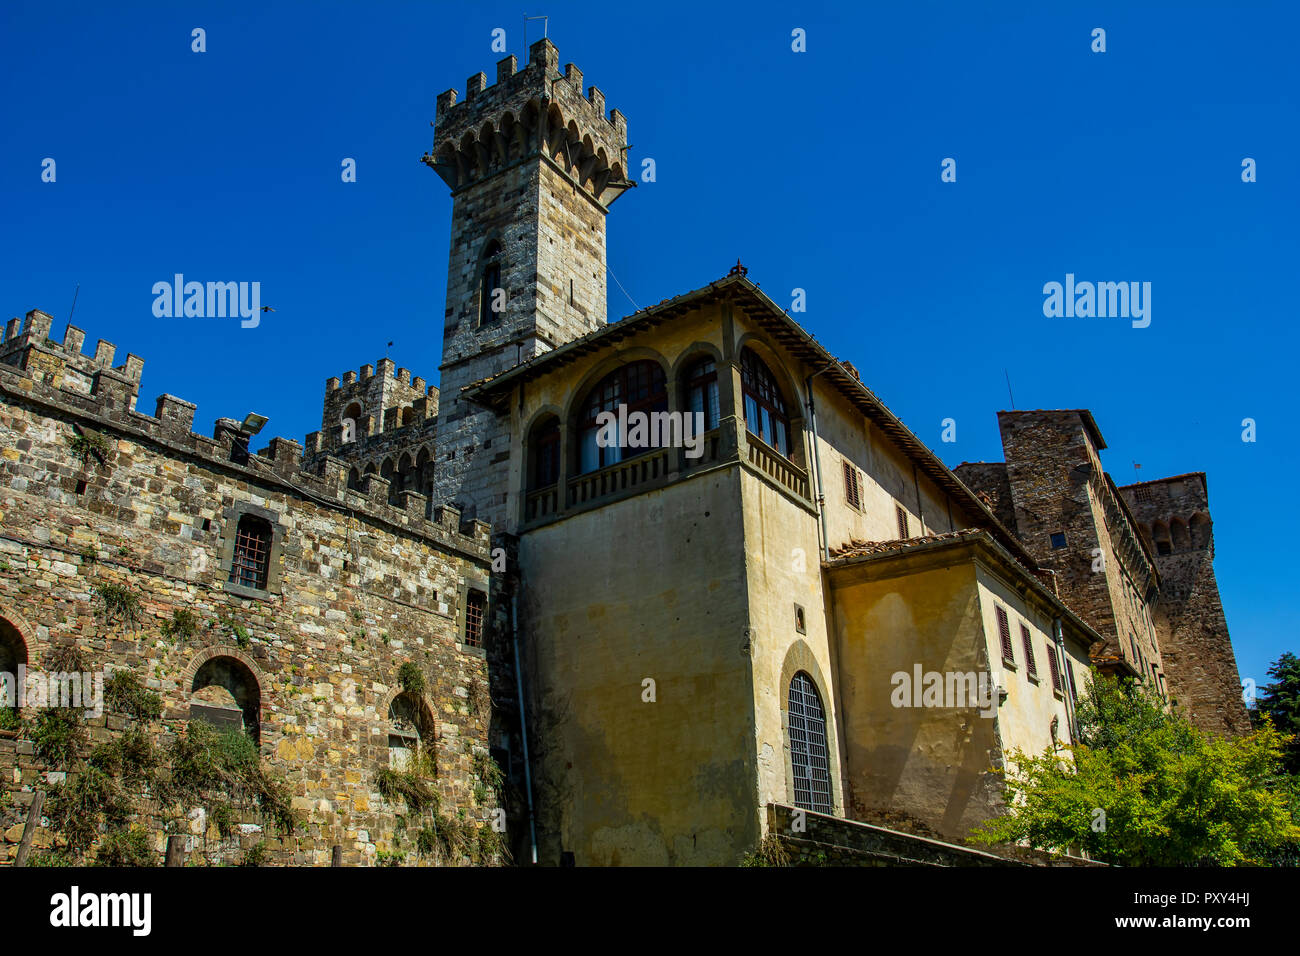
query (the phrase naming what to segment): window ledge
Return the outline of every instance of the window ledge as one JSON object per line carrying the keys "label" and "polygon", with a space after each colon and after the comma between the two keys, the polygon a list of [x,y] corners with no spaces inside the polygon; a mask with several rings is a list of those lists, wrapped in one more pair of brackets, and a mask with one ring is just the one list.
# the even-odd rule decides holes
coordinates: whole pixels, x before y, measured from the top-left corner
{"label": "window ledge", "polygon": [[259,590],[232,582],[225,582],[222,587],[226,592],[236,596],[254,600],[269,602],[274,601],[275,595],[264,589]]}
{"label": "window ledge", "polygon": [[457,650],[469,656],[486,660],[487,656],[486,649],[482,647],[478,647],[470,645],[457,641],[456,644]]}

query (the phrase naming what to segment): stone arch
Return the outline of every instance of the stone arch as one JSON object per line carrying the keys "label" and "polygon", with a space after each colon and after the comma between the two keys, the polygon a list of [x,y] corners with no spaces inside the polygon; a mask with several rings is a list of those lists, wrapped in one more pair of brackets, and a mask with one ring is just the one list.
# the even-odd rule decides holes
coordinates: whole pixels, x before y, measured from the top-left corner
{"label": "stone arch", "polygon": [[1151,536],[1158,556],[1171,553],[1172,551],[1172,542],[1168,526],[1158,520],[1152,523],[1151,530]]}
{"label": "stone arch", "polygon": [[1204,513],[1197,513],[1192,516],[1190,524],[1191,543],[1195,549],[1207,549],[1212,541],[1212,524],[1208,515]]}
{"label": "stone arch", "polygon": [[[808,468],[807,437],[805,433],[804,415],[805,399],[802,384],[790,368],[785,358],[763,337],[751,332],[742,336],[736,345],[735,361],[738,368],[745,350],[752,352],[768,368],[786,405],[785,412],[789,427],[789,460],[804,469]],[[744,421],[745,415],[743,390],[736,394],[736,414]]]}
{"label": "stone arch", "polygon": [[347,479],[347,488],[354,490],[359,490],[360,486],[361,476],[358,468],[354,466],[349,471]]}
{"label": "stone arch", "polygon": [[634,347],[623,349],[592,366],[566,398],[562,417],[562,423],[571,427],[573,419],[592,388],[608,374],[617,368],[635,361],[647,359],[657,362],[663,369],[667,381],[671,371],[669,363],[662,353],[646,347]]}
{"label": "stone arch", "polygon": [[407,769],[410,754],[418,747],[431,754],[435,754],[438,731],[438,725],[434,712],[423,695],[416,696],[398,687],[387,692],[381,711],[387,738],[387,766],[396,770]]}
{"label": "stone arch", "polygon": [[[714,364],[717,376],[716,385],[717,400],[720,406],[723,403],[726,391],[730,386],[730,377],[724,364],[720,348],[712,343],[696,340],[680,352],[673,363],[669,379],[669,390],[675,397],[677,406],[685,413],[692,412],[690,389],[690,375],[700,362],[711,360]],[[721,408],[705,410],[716,413],[721,419]],[[709,415],[706,415],[706,430],[709,426]]]}
{"label": "stone arch", "polygon": [[263,675],[255,662],[238,648],[218,645],[196,655],[185,671],[182,685],[187,687],[190,719],[206,719],[213,723],[235,725],[237,711],[240,726],[256,741],[260,742]]}
{"label": "stone arch", "polygon": [[1191,539],[1187,523],[1182,518],[1174,517],[1170,524],[1170,534],[1174,551],[1184,551],[1191,548]]}
{"label": "stone arch", "polygon": [[20,670],[29,663],[29,646],[19,625],[6,616],[0,616],[0,682],[0,707],[16,711],[18,707],[19,689],[18,685]]}

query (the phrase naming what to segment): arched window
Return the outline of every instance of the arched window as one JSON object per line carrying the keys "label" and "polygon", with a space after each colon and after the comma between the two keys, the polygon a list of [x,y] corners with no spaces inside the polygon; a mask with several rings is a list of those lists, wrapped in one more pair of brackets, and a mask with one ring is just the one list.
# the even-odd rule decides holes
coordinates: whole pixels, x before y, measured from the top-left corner
{"label": "arched window", "polygon": [[718,391],[718,379],[715,361],[711,357],[693,364],[688,370],[686,376],[688,395],[687,409],[692,413],[703,413],[704,427],[706,431],[718,427],[720,417]]}
{"label": "arched window", "polygon": [[[587,473],[645,452],[648,447],[628,447],[626,434],[615,434],[608,425],[603,428],[597,421],[602,412],[610,412],[618,416],[620,406],[626,405],[629,417],[634,412],[652,413],[667,411],[666,381],[662,368],[654,361],[640,360],[621,367],[608,375],[592,389],[579,411],[580,454],[579,473]],[[603,440],[612,437],[612,442]]]}
{"label": "arched window", "polygon": [[246,513],[239,519],[230,574],[228,582],[258,590],[265,590],[267,586],[272,538],[272,529],[268,520]]}
{"label": "arched window", "polygon": [[[10,713],[9,722],[16,722],[15,715],[18,709],[19,689],[17,685],[21,667],[26,665],[28,659],[26,643],[18,629],[7,620],[0,618],[0,707]],[[0,729],[11,729],[8,723],[0,722]]]}
{"label": "arched window", "polygon": [[412,758],[423,748],[429,750],[426,741],[432,729],[432,721],[423,702],[406,691],[394,698],[389,708],[388,758],[390,768],[399,772],[416,769],[412,764]]}
{"label": "arched window", "polygon": [[788,728],[793,776],[794,801],[797,807],[821,813],[832,813],[832,804],[825,714],[820,696],[810,676],[802,671],[795,674],[789,686],[788,701]]}
{"label": "arched window", "polygon": [[260,736],[260,687],[254,674],[244,663],[234,657],[218,656],[207,660],[196,673],[191,687],[189,716],[191,720],[202,720],[221,729],[242,729],[256,742]]}
{"label": "arched window", "polygon": [[551,417],[533,428],[529,443],[530,465],[528,490],[535,490],[557,483],[559,474],[560,436],[560,423],[558,418]]}
{"label": "arched window", "polygon": [[499,241],[492,239],[488,244],[484,252],[481,276],[479,327],[494,323],[499,317],[499,313],[494,307],[497,296],[497,290],[501,288],[501,278],[500,255],[503,250]]}
{"label": "arched window", "polygon": [[751,350],[747,348],[741,352],[741,366],[744,414],[748,431],[786,457],[790,454],[789,424],[784,400],[769,367]]}

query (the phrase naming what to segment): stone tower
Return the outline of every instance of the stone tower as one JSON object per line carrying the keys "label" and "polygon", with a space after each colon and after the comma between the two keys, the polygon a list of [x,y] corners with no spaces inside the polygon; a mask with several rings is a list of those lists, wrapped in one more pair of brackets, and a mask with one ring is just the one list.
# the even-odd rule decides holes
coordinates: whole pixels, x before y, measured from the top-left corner
{"label": "stone tower", "polygon": [[581,71],[569,63],[561,74],[557,48],[547,38],[531,45],[529,64],[520,72],[514,55],[499,61],[493,87],[481,72],[469,78],[465,102],[458,103],[455,89],[437,97],[434,148],[422,158],[450,187],[453,203],[441,374],[441,396],[435,450],[435,501],[456,504],[467,518],[479,517],[500,529],[504,526],[510,432],[495,414],[462,398],[461,389],[606,324],[605,219],[610,204],[633,184],[626,176],[626,119],[615,109],[606,114],[603,93],[594,86],[583,92]]}
{"label": "stone tower", "polygon": [[1126,486],[1120,489],[1155,555],[1161,581],[1159,609],[1156,621],[1171,693],[1195,725],[1220,734],[1248,734],[1251,728],[1241,692],[1240,680],[1213,567],[1214,545],[1205,473],[1193,473]]}

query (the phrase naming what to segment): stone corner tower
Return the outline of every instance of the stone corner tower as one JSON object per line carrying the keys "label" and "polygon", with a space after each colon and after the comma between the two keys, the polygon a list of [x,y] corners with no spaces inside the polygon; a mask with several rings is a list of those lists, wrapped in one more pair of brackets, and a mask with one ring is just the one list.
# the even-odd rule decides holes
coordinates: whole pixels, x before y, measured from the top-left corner
{"label": "stone corner tower", "polygon": [[441,394],[435,456],[435,501],[454,503],[465,514],[504,527],[510,432],[494,413],[461,398],[460,389],[599,328],[606,323],[605,218],[611,203],[635,183],[627,179],[627,121],[616,109],[606,113],[603,93],[594,86],[582,91],[583,73],[570,63],[560,73],[558,49],[547,38],[531,45],[529,63],[520,71],[513,55],[498,62],[495,86],[481,72],[469,78],[464,103],[453,89],[437,96],[433,149],[422,158],[450,187],[453,202],[441,372]]}

